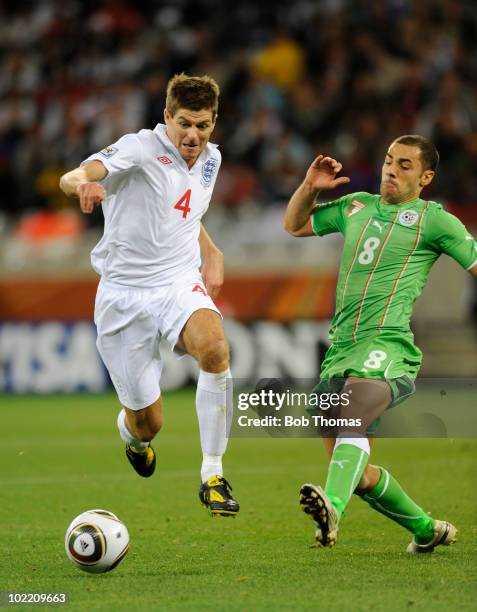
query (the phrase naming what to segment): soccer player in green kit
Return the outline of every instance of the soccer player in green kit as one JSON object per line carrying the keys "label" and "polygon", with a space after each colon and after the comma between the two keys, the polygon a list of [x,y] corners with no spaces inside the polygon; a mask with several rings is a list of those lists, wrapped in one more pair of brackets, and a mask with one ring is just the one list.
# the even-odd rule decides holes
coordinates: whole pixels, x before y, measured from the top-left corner
{"label": "soccer player in green kit", "polygon": [[421,191],[433,180],[440,157],[433,143],[417,134],[398,137],[388,148],[382,169],[380,196],[359,191],[322,205],[315,204],[318,193],[349,182],[348,177],[337,177],[343,167],[336,160],[320,155],[312,163],[303,182],[291,198],[285,214],[284,227],[292,236],[301,237],[341,232],[345,237],[336,294],[336,310],[330,330],[331,345],[323,361],[317,393],[338,390],[347,401],[343,401],[339,417],[362,418],[363,428],[342,427],[331,434],[321,433],[330,460],[325,488],[306,483],[300,490],[300,503],[303,510],[312,517],[316,525],[316,541],[319,546],[331,547],[336,543],[339,521],[352,494],[357,494],[373,508],[401,525],[414,535],[406,550],[410,553],[432,552],[437,545],[455,543],[457,529],[447,521],[435,520],[410,498],[387,470],[369,463],[370,449],[369,439],[382,413],[414,392],[414,380],[420,368],[422,353],[414,344],[409,324],[413,303],[421,292],[432,266],[442,252],[447,254],[477,277],[477,243],[461,222],[443,209],[439,203],[420,199]]}

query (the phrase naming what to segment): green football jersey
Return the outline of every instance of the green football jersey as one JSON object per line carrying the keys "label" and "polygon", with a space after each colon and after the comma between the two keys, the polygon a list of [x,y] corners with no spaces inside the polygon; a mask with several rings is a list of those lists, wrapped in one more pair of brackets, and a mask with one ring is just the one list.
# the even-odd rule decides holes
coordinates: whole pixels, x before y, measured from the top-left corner
{"label": "green football jersey", "polygon": [[329,338],[335,343],[352,342],[387,331],[410,334],[410,321],[413,303],[420,294],[426,282],[430,269],[441,253],[446,253],[468,270],[477,263],[477,243],[458,219],[444,210],[439,203],[418,199],[398,205],[384,203],[379,195],[357,192],[316,207],[311,217],[313,230],[319,236],[339,231],[345,236],[336,293],[336,307]]}

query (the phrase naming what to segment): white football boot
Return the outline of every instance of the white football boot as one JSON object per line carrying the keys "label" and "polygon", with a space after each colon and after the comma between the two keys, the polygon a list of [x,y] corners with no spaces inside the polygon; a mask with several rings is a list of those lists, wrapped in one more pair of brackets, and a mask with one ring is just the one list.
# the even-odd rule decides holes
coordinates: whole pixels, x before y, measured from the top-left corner
{"label": "white football boot", "polygon": [[411,554],[422,553],[432,553],[437,545],[450,545],[456,542],[457,528],[450,523],[445,521],[436,520],[434,528],[434,536],[428,543],[422,544],[418,544],[414,538],[407,547],[406,551]]}
{"label": "white football boot", "polygon": [[316,525],[315,539],[319,547],[332,547],[336,544],[338,529],[338,518],[335,509],[330,500],[321,487],[310,484],[303,484],[300,490],[300,503],[302,510],[312,518]]}

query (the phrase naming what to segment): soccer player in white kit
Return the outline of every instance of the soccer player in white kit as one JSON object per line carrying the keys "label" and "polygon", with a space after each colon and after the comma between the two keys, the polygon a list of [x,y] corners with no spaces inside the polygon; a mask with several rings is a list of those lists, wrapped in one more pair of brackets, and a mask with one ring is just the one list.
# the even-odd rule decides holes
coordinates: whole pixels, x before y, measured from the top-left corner
{"label": "soccer player in white kit", "polygon": [[168,82],[164,124],[121,137],[118,141],[86,159],[81,166],[61,177],[60,186],[65,193],[79,198],[81,210],[88,214],[101,202],[105,220],[104,235],[91,253],[92,266],[101,277],[96,297],[95,318],[98,334],[97,345],[123,407],[118,416],[119,433],[126,444],[126,455],[137,473],[145,477],[152,476],[157,459],[150,443],[162,426],[162,403],[159,383],[162,364],[158,345],[163,337],[179,357],[190,353],[197,361],[200,369],[197,386],[196,403],[203,457],[199,495],[201,501],[214,515],[229,516],[237,514],[240,505],[232,498],[230,485],[223,476],[222,459],[227,443],[228,409],[225,389],[230,382],[229,355],[220,313],[213,301],[223,283],[223,258],[200,222],[208,207],[221,161],[217,146],[208,142],[217,118],[219,87],[211,77],[191,77],[181,73]]}

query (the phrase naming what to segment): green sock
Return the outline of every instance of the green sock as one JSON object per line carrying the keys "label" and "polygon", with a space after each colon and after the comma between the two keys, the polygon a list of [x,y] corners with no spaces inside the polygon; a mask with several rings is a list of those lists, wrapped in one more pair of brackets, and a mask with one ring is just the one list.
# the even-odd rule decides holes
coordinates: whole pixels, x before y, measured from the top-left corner
{"label": "green sock", "polygon": [[342,443],[335,447],[329,466],[325,488],[325,492],[330,499],[337,512],[339,520],[361,477],[367,464],[369,456],[365,451],[352,444]]}
{"label": "green sock", "polygon": [[407,495],[396,480],[384,469],[384,468],[380,467],[381,475],[377,485],[368,493],[362,496],[364,500],[368,502],[371,507],[399,524],[409,531],[415,536],[418,543],[424,543],[430,540],[434,533],[434,520]]}

